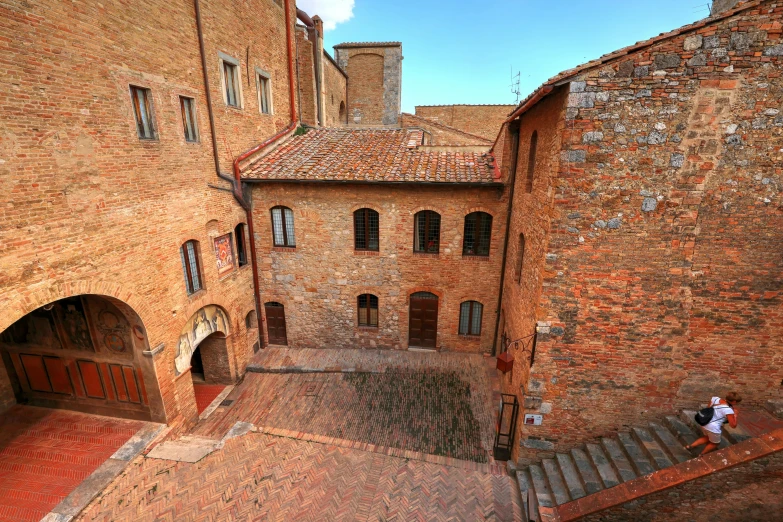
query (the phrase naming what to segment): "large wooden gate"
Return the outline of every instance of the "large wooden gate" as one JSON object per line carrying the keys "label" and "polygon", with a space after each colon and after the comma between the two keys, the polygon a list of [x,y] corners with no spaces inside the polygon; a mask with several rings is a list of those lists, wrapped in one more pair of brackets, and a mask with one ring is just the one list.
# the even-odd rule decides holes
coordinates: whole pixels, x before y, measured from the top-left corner
{"label": "large wooden gate", "polygon": [[436,295],[426,292],[418,292],[411,295],[410,300],[409,339],[409,346],[428,348],[435,348],[437,341],[438,299]]}
{"label": "large wooden gate", "polygon": [[265,304],[265,311],[267,326],[268,340],[269,344],[280,345],[287,345],[287,338],[285,316],[285,310],[282,304],[275,302],[270,302]]}

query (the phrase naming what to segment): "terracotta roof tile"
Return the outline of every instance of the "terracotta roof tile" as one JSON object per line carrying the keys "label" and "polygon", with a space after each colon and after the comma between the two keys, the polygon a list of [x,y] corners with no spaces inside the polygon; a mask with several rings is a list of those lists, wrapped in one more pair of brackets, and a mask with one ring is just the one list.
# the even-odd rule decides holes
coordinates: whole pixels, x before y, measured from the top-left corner
{"label": "terracotta roof tile", "polygon": [[495,176],[494,157],[487,153],[463,152],[445,152],[419,149],[424,134],[419,129],[395,130],[330,128],[326,129],[311,129],[306,134],[289,138],[271,152],[243,168],[242,178],[246,180],[281,181],[340,181],[389,183],[400,182],[447,183],[496,183],[500,181]]}

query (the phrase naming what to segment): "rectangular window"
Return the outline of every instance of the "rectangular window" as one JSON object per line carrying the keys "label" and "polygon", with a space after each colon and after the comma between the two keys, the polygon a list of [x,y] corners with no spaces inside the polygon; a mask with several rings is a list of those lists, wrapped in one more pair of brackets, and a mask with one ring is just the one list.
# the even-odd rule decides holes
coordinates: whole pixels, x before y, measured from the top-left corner
{"label": "rectangular window", "polygon": [[241,101],[240,96],[241,90],[239,74],[239,61],[221,54],[221,76],[223,81],[224,93],[224,97],[225,101],[228,106],[241,107]]}
{"label": "rectangular window", "polygon": [[242,222],[235,227],[235,234],[237,245],[237,253],[238,265],[241,267],[247,265],[247,258],[245,240],[245,226]]}
{"label": "rectangular window", "polygon": [[421,211],[414,216],[414,252],[439,253],[440,215],[433,211]]}
{"label": "rectangular window", "polygon": [[481,303],[474,301],[462,302],[460,307],[459,328],[459,335],[471,335],[478,336],[481,332],[481,322],[483,309],[483,305]]}
{"label": "rectangular window", "polygon": [[358,297],[358,318],[359,326],[378,327],[378,300],[377,296],[369,294],[363,294]]}
{"label": "rectangular window", "polygon": [[260,73],[257,75],[258,89],[258,95],[259,111],[263,114],[271,114],[271,86],[270,88],[271,81],[269,77]]}
{"label": "rectangular window", "polygon": [[180,104],[185,140],[189,142],[197,142],[198,140],[197,127],[195,113],[195,100],[192,98],[180,96]]}
{"label": "rectangular window", "polygon": [[150,89],[132,86],[130,88],[138,136],[142,139],[155,139],[155,133],[152,109],[152,98]]}
{"label": "rectangular window", "polygon": [[181,258],[186,285],[187,293],[190,294],[197,292],[202,288],[200,280],[200,268],[197,253],[197,243],[192,240],[187,242],[180,248]]}
{"label": "rectangular window", "polygon": [[483,212],[475,212],[466,216],[464,230],[463,255],[470,255],[489,256],[492,221],[492,216]]}
{"label": "rectangular window", "polygon": [[360,250],[379,251],[379,214],[375,210],[365,208],[354,211],[355,250]]}
{"label": "rectangular window", "polygon": [[294,220],[292,210],[286,207],[274,207],[272,210],[273,238],[275,246],[292,247],[296,247],[294,228]]}

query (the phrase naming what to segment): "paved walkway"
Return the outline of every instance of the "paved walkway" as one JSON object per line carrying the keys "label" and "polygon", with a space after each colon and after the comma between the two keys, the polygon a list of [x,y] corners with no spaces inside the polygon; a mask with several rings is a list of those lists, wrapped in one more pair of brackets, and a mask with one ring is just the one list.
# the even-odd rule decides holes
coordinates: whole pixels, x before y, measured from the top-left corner
{"label": "paved walkway", "polygon": [[383,454],[265,434],[250,433],[227,441],[222,449],[193,464],[139,457],[76,519],[82,521],[151,521],[166,520],[189,521],[398,521],[521,521],[521,511],[513,479],[503,474],[494,474],[389,456]]}
{"label": "paved walkway", "polygon": [[225,385],[218,385],[194,383],[194,390],[198,413],[201,414],[226,387]]}
{"label": "paved walkway", "polygon": [[16,405],[0,416],[0,521],[38,521],[50,511],[121,446],[136,433],[144,423],[67,411]]}

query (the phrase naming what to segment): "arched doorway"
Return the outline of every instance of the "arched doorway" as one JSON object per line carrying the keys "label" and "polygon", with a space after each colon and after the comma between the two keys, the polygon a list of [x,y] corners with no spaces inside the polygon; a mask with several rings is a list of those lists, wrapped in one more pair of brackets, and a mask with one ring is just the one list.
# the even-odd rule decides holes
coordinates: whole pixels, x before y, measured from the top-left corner
{"label": "arched doorway", "polygon": [[428,348],[436,348],[437,340],[438,304],[438,299],[437,295],[427,292],[417,292],[410,295],[409,332],[409,346],[413,347]]}
{"label": "arched doorway", "polygon": [[151,414],[150,393],[154,394],[155,411],[162,410],[159,400],[158,384],[151,361],[145,361],[141,353],[149,348],[144,327],[138,315],[126,304],[114,298],[96,295],[79,295],[58,300],[38,308],[21,318],[0,334],[0,353],[18,403],[54,408],[59,408],[145,420],[161,420],[162,413]]}
{"label": "arched doorway", "polygon": [[234,371],[228,349],[227,338],[230,333],[228,316],[223,309],[215,305],[208,305],[197,311],[189,320],[181,333],[175,359],[175,372],[177,376],[189,370],[194,381],[199,381],[211,384],[232,384],[234,380]]}

